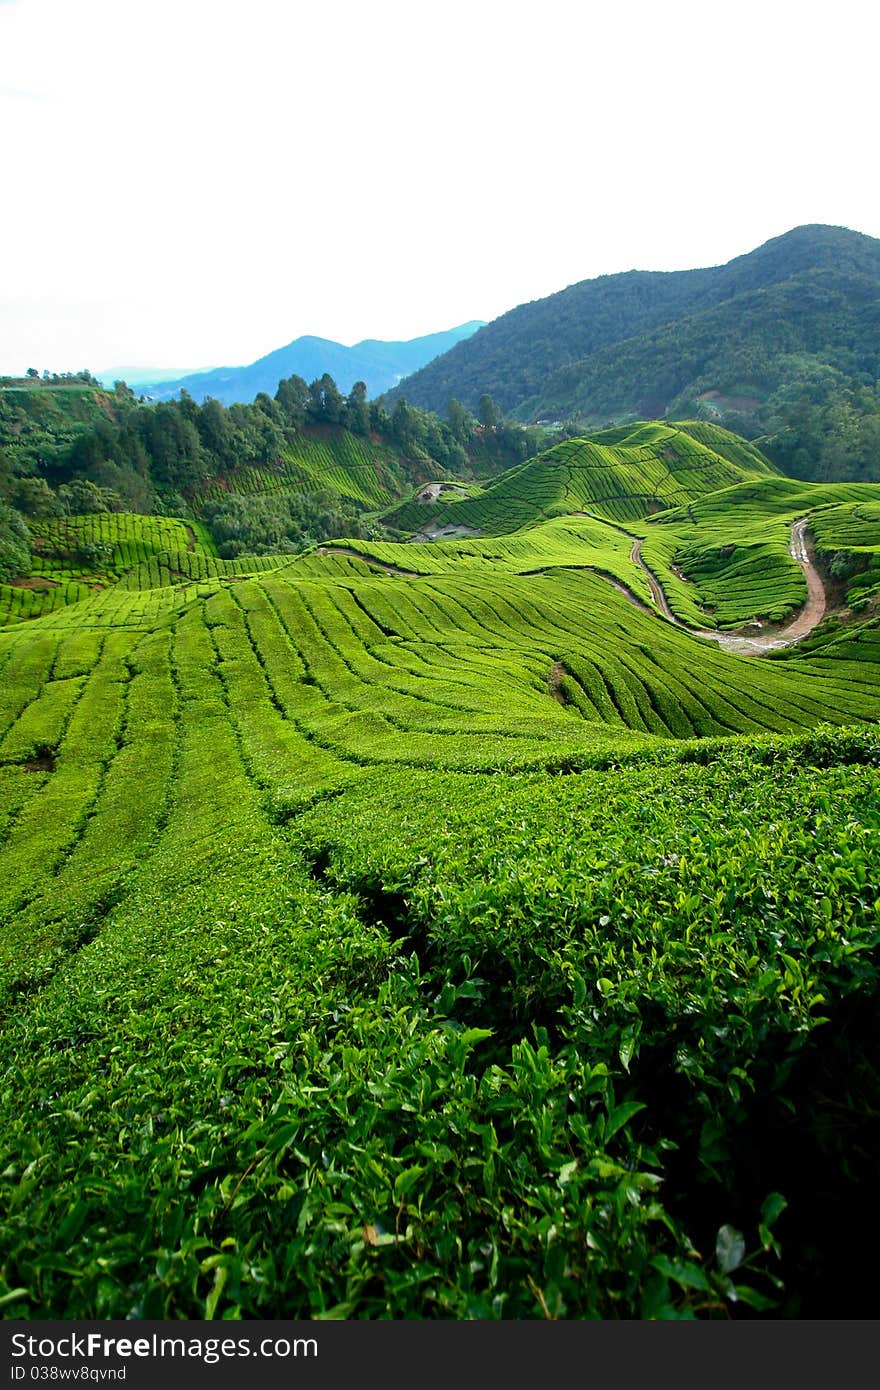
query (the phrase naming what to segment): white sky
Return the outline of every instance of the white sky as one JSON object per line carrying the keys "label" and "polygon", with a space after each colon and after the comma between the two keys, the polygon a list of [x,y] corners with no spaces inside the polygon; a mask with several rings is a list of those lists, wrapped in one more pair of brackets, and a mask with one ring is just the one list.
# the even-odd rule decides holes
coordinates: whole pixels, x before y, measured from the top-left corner
{"label": "white sky", "polygon": [[187,367],[247,362],[307,332],[351,343],[363,337],[407,338],[501,312],[581,279],[632,268],[669,269],[721,263],[800,223],[826,221],[880,236],[876,55],[880,24],[874,1],[739,0],[734,6],[678,0],[443,0],[246,0],[150,0],[0,0],[0,372],[128,365]]}

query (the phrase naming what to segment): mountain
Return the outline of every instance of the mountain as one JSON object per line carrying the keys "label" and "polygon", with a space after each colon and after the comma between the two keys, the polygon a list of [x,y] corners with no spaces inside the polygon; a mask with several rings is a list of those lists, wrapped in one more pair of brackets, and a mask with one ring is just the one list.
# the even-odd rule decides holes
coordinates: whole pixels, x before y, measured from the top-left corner
{"label": "mountain", "polygon": [[184,389],[200,403],[210,396],[225,404],[253,401],[261,391],[273,396],[281,380],[297,374],[310,382],[328,372],[343,393],[347,393],[357,380],[364,380],[370,398],[382,394],[401,380],[482,327],[482,321],[472,321],[452,329],[405,341],[364,340],[351,347],[315,336],[303,336],[246,366],[223,367],[166,380],[152,382],[145,379],[129,383],[138,394],[144,393],[157,400],[172,399]]}
{"label": "mountain", "polygon": [[753,417],[773,392],[827,366],[847,376],[873,381],[880,373],[880,279],[828,269],[804,271],[781,283],[739,294],[734,298],[600,350],[551,374],[532,398],[519,403],[514,414],[522,418],[584,416],[604,420],[628,415],[655,417],[690,413],[701,405],[717,418],[731,411]]}
{"label": "mountain", "polygon": [[[188,375],[196,375],[192,368],[163,368],[127,365],[106,368],[97,373],[97,378],[102,385],[109,389],[119,380],[136,385],[139,390],[183,378]],[[198,368],[198,372],[206,372],[214,369],[209,367]]]}
{"label": "mountain", "polygon": [[[633,414],[663,414],[690,387],[736,396],[770,392],[787,373],[779,356],[803,354],[850,372],[875,373],[880,353],[876,329],[880,316],[880,241],[842,227],[801,226],[722,266],[678,272],[631,271],[581,282],[546,298],[513,309],[411,376],[403,392],[410,403],[442,411],[453,396],[474,410],[482,393],[489,393],[504,410],[526,420],[573,413],[600,420]],[[683,344],[688,361],[678,361]]]}

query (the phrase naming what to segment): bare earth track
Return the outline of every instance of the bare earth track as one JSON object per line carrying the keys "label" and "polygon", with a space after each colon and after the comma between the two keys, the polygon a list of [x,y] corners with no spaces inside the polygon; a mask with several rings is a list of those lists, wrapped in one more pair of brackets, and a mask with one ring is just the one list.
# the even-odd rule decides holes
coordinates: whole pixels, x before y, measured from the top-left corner
{"label": "bare earth track", "polygon": [[747,636],[740,632],[721,633],[716,631],[690,628],[674,616],[660,584],[641,558],[641,540],[634,539],[630,557],[644,572],[658,611],[671,623],[695,635],[715,642],[723,649],[734,654],[759,656],[773,650],[784,648],[801,640],[812,632],[826,614],[827,601],[823,582],[809,554],[806,539],[807,517],[794,522],[789,550],[804,572],[808,590],[807,601],[798,616],[785,628],[775,633]]}
{"label": "bare earth track", "polygon": [[381,561],[371,556],[361,553],[353,548],[338,546],[320,546],[315,553],[320,556],[337,556],[357,560],[371,568],[381,572],[416,579],[422,577],[418,572]]}
{"label": "bare earth track", "polygon": [[[674,615],[660,583],[641,557],[642,540],[634,538],[629,557],[644,572],[653,600],[653,609],[621,582],[599,569],[584,567],[606,579],[634,605],[643,611],[655,611],[675,626],[692,635],[715,642],[724,650],[733,654],[757,656],[795,644],[811,633],[821,621],[827,609],[827,600],[822,580],[810,556],[806,539],[807,518],[801,518],[792,525],[790,552],[803,571],[808,587],[807,601],[795,619],[781,631],[747,635],[741,631],[725,632],[690,627]],[[381,561],[344,546],[321,546],[316,553],[320,555],[334,555],[359,560],[376,571],[411,578],[421,577],[415,572]],[[546,573],[546,568],[541,568],[527,573],[536,575]]]}

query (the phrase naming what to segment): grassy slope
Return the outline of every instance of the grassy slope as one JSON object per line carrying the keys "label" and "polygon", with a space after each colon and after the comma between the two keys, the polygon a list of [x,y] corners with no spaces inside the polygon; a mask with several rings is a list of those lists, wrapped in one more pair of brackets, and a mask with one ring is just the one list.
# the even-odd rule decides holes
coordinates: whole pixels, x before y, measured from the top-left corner
{"label": "grassy slope", "polygon": [[476,498],[433,505],[410,504],[387,517],[393,524],[414,531],[434,521],[442,525],[468,526],[490,534],[505,534],[527,524],[583,509],[613,521],[626,522],[692,499],[743,480],[773,473],[772,468],[754,449],[736,459],[725,455],[727,431],[717,430],[712,444],[701,442],[694,432],[659,424],[640,424],[625,430],[603,431],[586,439],[567,441],[508,471]]}
{"label": "grassy slope", "polygon": [[[5,1187],[0,1294],[12,1316],[542,1316],[677,1316],[772,1296],[774,1187],[792,1202],[782,1230],[786,1312],[819,1295],[813,1247],[834,1245],[851,1192],[862,1192],[859,1239],[873,1220],[870,1124],[878,1089],[860,1019],[876,1012],[877,734],[820,729],[880,719],[880,643],[872,625],[813,642],[772,664],[729,656],[631,606],[593,567],[639,587],[627,536],[599,519],[561,517],[508,537],[228,564],[185,549],[173,566],[152,553],[108,590],[0,635],[0,859],[5,1090],[0,1101],[0,1182]],[[767,526],[802,508],[804,488],[764,474],[718,499],[697,496],[688,526],[714,535],[724,515]],[[741,1226],[755,1255],[729,1276],[711,1253],[723,1223]],[[843,500],[827,494],[834,544],[867,536]],[[673,535],[688,513],[644,523],[645,532]],[[371,569],[377,559],[429,570],[415,578]],[[812,1182],[818,1174],[828,1195],[817,1219]],[[855,1276],[844,1307],[861,1307]]]}
{"label": "grassy slope", "polygon": [[299,435],[278,464],[241,468],[203,485],[194,494],[197,501],[220,498],[229,493],[254,494],[293,491],[315,492],[329,489],[335,491],[344,499],[371,510],[379,510],[411,492],[413,484],[404,471],[399,454],[387,446],[337,428],[321,427]]}

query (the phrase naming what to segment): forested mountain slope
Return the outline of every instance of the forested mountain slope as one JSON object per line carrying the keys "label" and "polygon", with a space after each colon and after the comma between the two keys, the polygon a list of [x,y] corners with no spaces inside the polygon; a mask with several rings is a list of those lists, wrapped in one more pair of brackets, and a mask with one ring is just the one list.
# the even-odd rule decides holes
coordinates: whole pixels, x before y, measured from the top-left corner
{"label": "forested mountain slope", "polygon": [[546,379],[535,396],[518,404],[515,413],[528,420],[537,416],[611,418],[631,414],[639,417],[673,415],[698,407],[704,394],[717,410],[731,401],[740,414],[754,412],[766,398],[804,372],[807,359],[871,383],[880,375],[880,279],[828,270],[807,270],[777,285],[743,293],[721,305],[690,314],[654,330],[597,351],[589,357],[565,365]]}
{"label": "forested mountain slope", "polygon": [[[721,267],[669,273],[634,271],[580,283],[538,302],[519,306],[406,380],[398,392],[414,403],[442,410],[453,397],[474,409],[485,392],[503,409],[527,420],[577,415],[592,423],[633,416],[693,413],[695,408],[754,433],[787,434],[772,456],[793,459],[800,447],[791,432],[805,422],[791,414],[784,391],[822,406],[831,397],[873,386],[880,370],[877,347],[880,318],[880,241],[843,228],[805,225]],[[801,443],[807,453],[799,471],[817,467],[822,449],[820,424]],[[868,410],[855,402],[857,416]]]}

